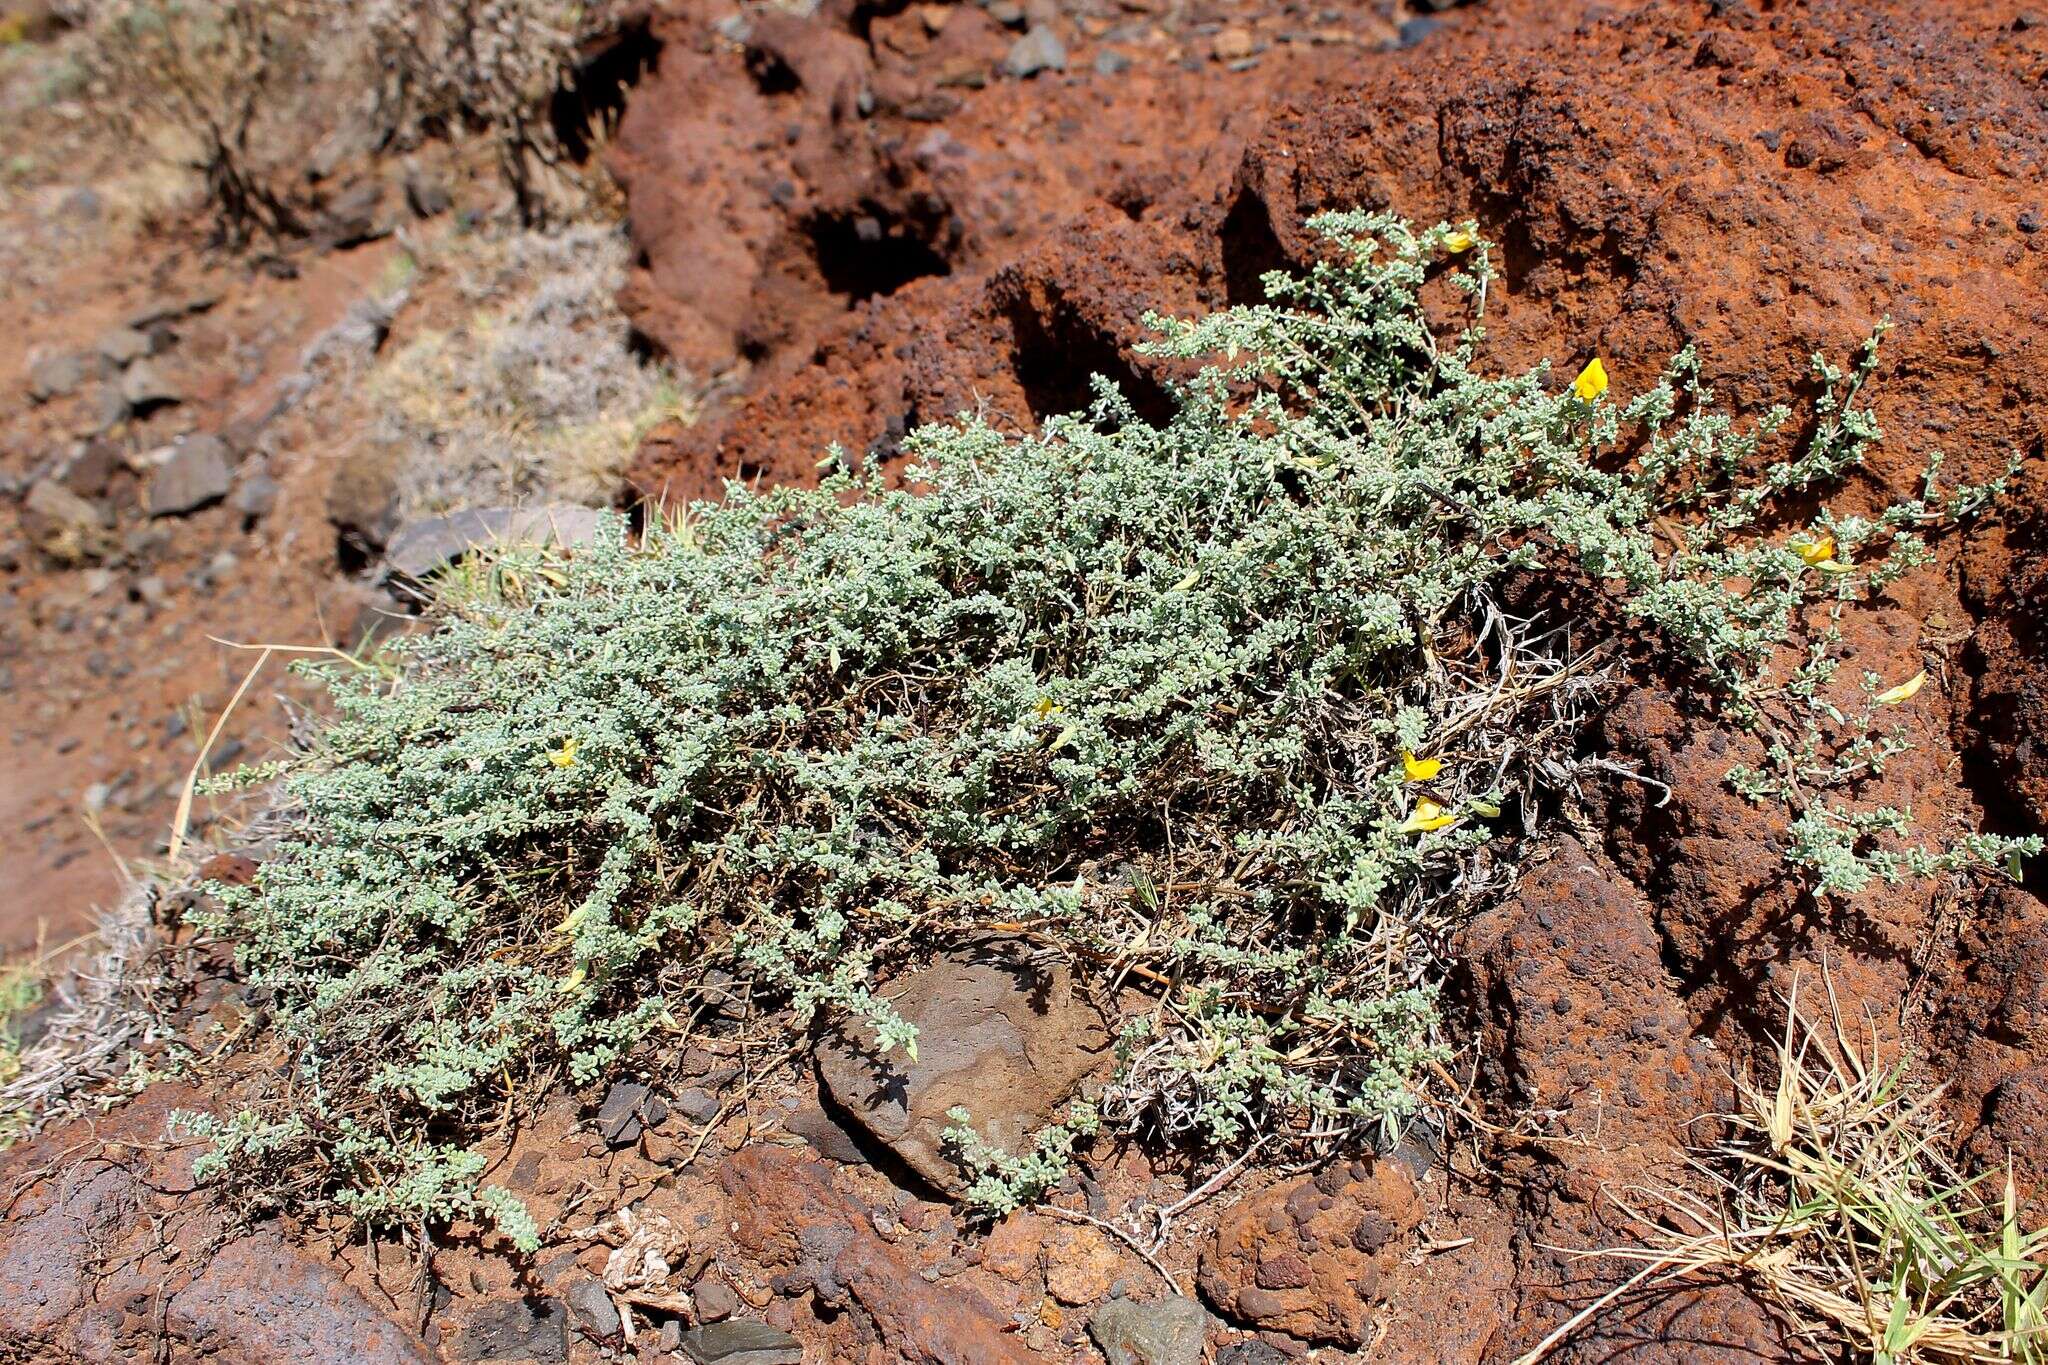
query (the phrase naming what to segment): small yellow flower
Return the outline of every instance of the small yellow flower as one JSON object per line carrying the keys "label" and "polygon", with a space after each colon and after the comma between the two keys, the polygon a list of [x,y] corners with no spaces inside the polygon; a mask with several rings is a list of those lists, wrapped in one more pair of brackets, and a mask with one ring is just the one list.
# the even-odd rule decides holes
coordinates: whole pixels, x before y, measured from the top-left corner
{"label": "small yellow flower", "polygon": [[1436,802],[1426,797],[1418,800],[1412,812],[1397,830],[1402,833],[1417,833],[1438,830],[1457,822],[1460,817],[1447,812]]}
{"label": "small yellow flower", "polygon": [[568,977],[561,979],[557,984],[557,992],[564,994],[574,991],[583,984],[588,974],[587,964],[579,962],[574,967]]}
{"label": "small yellow flower", "polygon": [[1402,762],[1405,779],[1410,782],[1426,782],[1436,777],[1442,768],[1442,760],[1438,758],[1419,759],[1411,752],[1403,750]]}
{"label": "small yellow flower", "polygon": [[1894,705],[1902,703],[1912,698],[1923,688],[1927,680],[1926,670],[1922,669],[1907,681],[1878,694],[1874,699],[1880,705]]}
{"label": "small yellow flower", "polygon": [[1832,536],[1824,535],[1816,540],[1796,542],[1793,547],[1795,551],[1803,561],[1809,565],[1819,565],[1831,559],[1835,550],[1835,542]]}
{"label": "small yellow flower", "polygon": [[1062,712],[1063,708],[1058,704],[1048,697],[1041,697],[1033,709],[1037,717],[1043,718]]}
{"label": "small yellow flower", "polygon": [[1468,807],[1475,813],[1487,819],[1496,819],[1500,817],[1501,809],[1499,805],[1479,798],[1473,798],[1467,802]]}
{"label": "small yellow flower", "polygon": [[1449,254],[1461,254],[1470,250],[1476,245],[1476,238],[1472,233],[1462,230],[1454,230],[1445,236],[1443,245]]}
{"label": "small yellow flower", "polygon": [[556,767],[565,769],[574,766],[581,739],[570,737],[558,748],[548,751],[546,755],[550,763]]}
{"label": "small yellow flower", "polygon": [[1573,381],[1574,392],[1583,402],[1592,403],[1607,391],[1609,383],[1602,361],[1596,357],[1588,363]]}

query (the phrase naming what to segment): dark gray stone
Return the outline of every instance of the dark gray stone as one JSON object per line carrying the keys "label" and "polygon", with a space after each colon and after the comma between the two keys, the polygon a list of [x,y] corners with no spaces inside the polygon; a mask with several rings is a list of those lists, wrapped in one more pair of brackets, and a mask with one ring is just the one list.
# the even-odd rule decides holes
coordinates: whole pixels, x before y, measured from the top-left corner
{"label": "dark gray stone", "polygon": [[244,517],[254,520],[268,516],[275,506],[280,492],[280,484],[266,473],[258,471],[244,478],[235,488],[231,500],[231,506]]}
{"label": "dark gray stone", "polygon": [[42,402],[72,394],[84,384],[92,371],[88,359],[79,353],[67,353],[43,356],[31,364],[29,375],[29,394],[34,401]]}
{"label": "dark gray stone", "polygon": [[801,1343],[791,1335],[762,1323],[750,1321],[726,1321],[692,1328],[681,1335],[680,1348],[684,1356],[698,1365],[802,1365],[803,1353]]}
{"label": "dark gray stone", "polygon": [[106,432],[125,420],[129,415],[129,406],[116,383],[104,382],[96,385],[89,401],[89,413],[93,431]]}
{"label": "dark gray stone", "polygon": [[602,1283],[594,1278],[582,1276],[571,1281],[562,1295],[572,1325],[594,1340],[608,1340],[621,1331],[622,1323],[617,1308]]}
{"label": "dark gray stone", "polygon": [[1211,1316],[1196,1301],[1179,1295],[1148,1302],[1119,1299],[1107,1303],[1091,1317],[1088,1329],[1110,1365],[1201,1365]]}
{"label": "dark gray stone", "polygon": [[385,560],[396,575],[419,580],[479,548],[504,544],[538,543],[574,547],[592,542],[603,523],[603,515],[593,508],[571,505],[551,505],[525,508],[503,507],[472,509],[407,524],[392,539]]}
{"label": "dark gray stone", "polygon": [[565,1326],[568,1315],[560,1301],[549,1299],[536,1303],[517,1299],[487,1304],[478,1309],[463,1326],[452,1352],[454,1358],[464,1362],[529,1361],[550,1365],[566,1358]]}
{"label": "dark gray stone", "polygon": [[228,494],[231,484],[231,472],[226,445],[216,437],[202,434],[181,440],[159,464],[152,477],[147,496],[147,512],[152,517],[180,515],[221,500]]}
{"label": "dark gray stone", "polygon": [[1263,1341],[1251,1340],[1234,1344],[1221,1350],[1216,1357],[1216,1365],[1289,1365],[1289,1358],[1275,1346]]}
{"label": "dark gray stone", "polygon": [[596,1123],[598,1134],[611,1147],[623,1147],[636,1142],[648,1126],[657,1125],[667,1117],[668,1108],[664,1101],[647,1086],[636,1081],[620,1080],[611,1085],[600,1107]]}
{"label": "dark gray stone", "polygon": [[148,360],[141,360],[129,366],[123,373],[118,384],[119,396],[130,410],[138,413],[160,407],[182,403],[184,395],[182,391],[159,372],[158,368]]}
{"label": "dark gray stone", "polygon": [[96,343],[96,350],[101,357],[116,367],[125,367],[148,356],[153,348],[149,336],[138,329],[123,326],[114,328],[101,336]]}
{"label": "dark gray stone", "polygon": [[785,1121],[784,1126],[790,1132],[805,1139],[818,1153],[834,1161],[849,1165],[866,1165],[866,1157],[854,1137],[817,1103],[800,1104]]}
{"label": "dark gray stone", "polygon": [[1389,1154],[1407,1169],[1416,1180],[1424,1179],[1442,1160],[1443,1135],[1440,1127],[1425,1114],[1412,1118]]}
{"label": "dark gray stone", "polygon": [[674,1096],[673,1106],[676,1112],[696,1124],[708,1123],[716,1116],[722,1106],[718,1096],[700,1087],[692,1087],[683,1090]]}
{"label": "dark gray stone", "polygon": [[1407,20],[1400,25],[1397,36],[1397,45],[1404,48],[1414,46],[1427,38],[1442,26],[1442,21],[1429,15],[1422,15]]}
{"label": "dark gray stone", "polygon": [[1000,64],[1001,73],[1017,79],[1027,79],[1045,71],[1065,71],[1068,59],[1064,46],[1055,32],[1049,27],[1036,27],[1014,42]]}

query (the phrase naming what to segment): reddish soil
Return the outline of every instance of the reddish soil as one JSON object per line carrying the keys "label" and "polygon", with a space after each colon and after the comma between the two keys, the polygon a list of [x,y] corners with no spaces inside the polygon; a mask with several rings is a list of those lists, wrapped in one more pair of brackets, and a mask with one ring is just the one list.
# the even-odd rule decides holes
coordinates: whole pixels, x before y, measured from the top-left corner
{"label": "reddish soil", "polygon": [[[1745,413],[1811,398],[1810,353],[1845,359],[1883,316],[1894,320],[1874,401],[1887,439],[1833,506],[1864,511],[1914,491],[1933,450],[1957,482],[2023,464],[2006,510],[1937,544],[1937,561],[1848,622],[1855,669],[1932,679],[1905,716],[1916,744],[1867,794],[1959,827],[2048,832],[2048,143],[2048,17],[2015,2],[1667,0],[1579,7],[1487,0],[1402,30],[1409,8],[1129,1],[1055,15],[1069,65],[1024,82],[992,74],[1015,38],[980,7],[827,3],[810,20],[761,13],[743,44],[715,32],[725,6],[682,0],[656,14],[661,63],[632,95],[612,153],[643,258],[626,300],[644,334],[701,374],[721,374],[719,407],[698,427],[657,432],[634,471],[635,492],[677,498],[714,492],[722,479],[805,480],[829,442],[886,461],[909,426],[977,406],[1020,428],[1073,403],[1095,370],[1156,405],[1139,316],[1259,298],[1262,271],[1309,259],[1302,218],[1322,207],[1387,207],[1417,219],[1475,216],[1505,254],[1487,325],[1497,366],[1602,358],[1627,393],[1693,342],[1722,400]],[[1678,1173],[1694,1117],[1728,1105],[1730,1068],[1758,1055],[1794,978],[1830,970],[1848,1010],[1917,1052],[1971,1158],[2015,1162],[2031,1209],[2048,1213],[2048,908],[2040,866],[2019,886],[1908,883],[1835,913],[1796,891],[1774,825],[1721,781],[1748,743],[1668,687],[1619,697],[1598,743],[1673,790],[1589,788],[1587,820],[1461,940],[1475,1101],[1508,1132],[1463,1144],[1419,1184],[1392,1159],[1291,1176],[1256,1171],[1185,1222],[1163,1266],[1225,1318],[1237,1362],[1298,1357],[1314,1342],[1372,1360],[1511,1360],[1626,1273],[1558,1252],[1629,1236],[1614,1191]],[[181,1181],[190,1150],[163,1150],[161,1091],[100,1123],[54,1132],[0,1166],[0,1322],[35,1351],[100,1358],[162,1342],[168,1358],[277,1359],[265,1319],[296,1313],[294,1347],[317,1359],[559,1358],[562,1276],[603,1267],[603,1249],[558,1242],[522,1265],[479,1236],[434,1248],[429,1291],[401,1249],[342,1248],[296,1226],[231,1236]],[[902,1193],[874,1168],[783,1151],[816,1089],[807,1076],[765,1087],[697,1156],[679,1119],[608,1152],[569,1098],[531,1122],[504,1163],[542,1215],[600,1218],[632,1197],[684,1227],[742,1303],[808,1342],[813,1361],[1097,1359],[1079,1327],[1113,1287],[1152,1297],[1159,1272],[1044,1215],[1018,1216],[977,1240],[945,1205]],[[106,891],[43,817],[116,763],[186,688],[219,700],[232,682],[204,632],[277,639],[318,599],[324,561],[280,551],[291,573],[153,615],[120,597],[60,624],[77,576],[21,557],[0,635],[10,762],[32,792],[0,798],[14,927]],[[1768,1306],[1729,1284],[1615,1301],[1554,1358],[1677,1362],[1798,1359],[1802,1348]],[[88,339],[134,296],[81,272],[75,298],[0,341],[0,374],[24,369],[30,345]],[[1091,1174],[1103,1208],[1181,1179],[1120,1152]],[[9,427],[10,474],[42,457],[41,410]],[[186,523],[174,571],[211,555],[213,511]],[[317,534],[312,497],[280,503],[277,536]],[[170,669],[96,681],[91,650]],[[319,317],[304,280],[251,303]],[[151,785],[181,776],[188,750],[149,769]],[[590,1334],[569,1333],[570,1359],[598,1359]],[[323,262],[340,280],[373,258]],[[228,416],[225,386],[201,410]]]}
{"label": "reddish soil", "polygon": [[[135,225],[99,204],[94,182],[122,165],[115,153],[84,152],[56,166],[75,175],[11,199],[0,217],[28,245],[30,266],[1,290],[19,324],[0,335],[0,380],[22,395],[37,361],[77,354],[89,358],[75,391],[7,405],[0,420],[0,486],[12,506],[0,529],[0,747],[0,861],[12,874],[0,887],[0,954],[67,942],[163,853],[201,743],[255,664],[257,643],[299,651],[355,647],[367,633],[389,628],[396,603],[361,580],[330,523],[329,489],[358,453],[360,432],[332,425],[327,403],[370,355],[359,343],[336,342],[331,358],[307,368],[308,352],[389,286],[403,249],[388,230],[410,219],[396,183],[384,185],[373,239],[341,251],[294,243],[274,258],[227,257],[204,246],[204,223],[185,214]],[[289,651],[273,657],[226,719],[207,756],[207,773],[277,756],[289,719],[277,699],[315,705],[319,690],[285,671]],[[192,436],[221,438],[233,481],[229,497],[172,515],[150,515],[151,455]],[[123,371],[96,356],[100,341],[129,322],[162,314],[148,324],[149,364],[179,400],[108,421],[97,405]],[[48,478],[81,495],[105,522],[80,548],[27,506],[29,491]],[[237,821],[239,798],[198,798],[187,835],[207,842]],[[81,135],[43,110],[25,121],[61,147]],[[240,500],[244,484],[260,476],[275,484],[267,509],[253,515]],[[417,237],[449,230],[446,218],[409,226]]]}
{"label": "reddish soil", "polygon": [[[167,324],[166,351],[150,361],[187,395],[184,402],[102,432],[89,412],[93,388],[39,405],[11,405],[2,471],[24,489],[79,448],[106,450],[112,471],[86,494],[107,508],[113,523],[106,552],[79,564],[53,565],[36,553],[31,525],[4,547],[13,566],[0,581],[0,666],[12,680],[0,698],[0,742],[11,779],[0,793],[0,857],[14,873],[0,889],[0,949],[69,938],[117,893],[125,862],[160,854],[197,747],[255,656],[222,647],[221,640],[302,645],[345,643],[358,609],[334,569],[334,543],[317,490],[323,462],[300,441],[269,465],[281,488],[274,511],[255,521],[222,503],[179,517],[150,519],[142,505],[145,482],[127,463],[188,433],[244,432],[239,459],[265,459],[253,421],[274,406],[304,347],[369,290],[392,257],[388,244],[311,259],[299,278],[286,281],[211,268],[176,239],[157,239],[119,260],[85,259],[41,288],[41,306],[0,338],[0,375],[23,376],[31,356],[87,349],[125,317],[167,298],[221,296],[218,305]],[[266,754],[282,735],[272,697],[284,675],[274,666],[252,695],[260,703],[232,716],[215,748],[214,768]],[[96,814],[105,844],[90,828]]]}

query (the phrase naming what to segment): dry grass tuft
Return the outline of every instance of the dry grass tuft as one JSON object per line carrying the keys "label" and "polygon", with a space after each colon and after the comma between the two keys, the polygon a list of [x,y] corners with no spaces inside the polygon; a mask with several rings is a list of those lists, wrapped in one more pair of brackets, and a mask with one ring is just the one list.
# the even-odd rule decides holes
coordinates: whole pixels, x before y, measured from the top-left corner
{"label": "dry grass tuft", "polygon": [[[165,977],[151,914],[161,891],[154,883],[134,882],[123,900],[101,920],[91,954],[73,970],[54,974],[48,957],[0,975],[0,1102],[0,1149],[94,1106],[95,1098],[116,1092],[134,1070],[136,1050],[169,1038],[166,997],[173,989]],[[24,1043],[7,1026],[21,1013],[41,1003],[45,989],[54,992],[46,1023],[34,1041]]]}
{"label": "dry grass tuft", "polygon": [[401,502],[408,516],[433,514],[458,507],[545,498],[596,504],[610,502],[642,435],[663,417],[689,416],[691,405],[666,365],[644,362],[632,349],[629,324],[615,302],[628,258],[624,236],[611,226],[579,225],[556,232],[519,232],[496,238],[464,237],[419,263],[423,274],[447,272],[468,314],[452,328],[419,333],[378,366],[363,394],[375,414],[369,437],[406,453]]}
{"label": "dry grass tuft", "polygon": [[1801,1016],[1795,986],[1773,1079],[1761,1084],[1742,1079],[1738,1112],[1722,1116],[1728,1135],[1694,1162],[1712,1183],[1708,1194],[1657,1191],[1662,1208],[1644,1245],[1589,1253],[1640,1263],[1644,1269],[1522,1359],[1536,1361],[1625,1290],[1736,1276],[1785,1312],[1816,1351],[1830,1360],[1850,1355],[1883,1363],[2039,1362],[2048,1359],[2048,1228],[2023,1229],[2010,1170],[1998,1195],[1987,1197],[1988,1173],[1965,1177],[1946,1153],[1948,1135],[1936,1109],[1942,1089],[1914,1093],[1905,1061],[1880,1065],[1874,1041],[1859,1047],[1843,1027],[1830,982],[1825,1021]]}

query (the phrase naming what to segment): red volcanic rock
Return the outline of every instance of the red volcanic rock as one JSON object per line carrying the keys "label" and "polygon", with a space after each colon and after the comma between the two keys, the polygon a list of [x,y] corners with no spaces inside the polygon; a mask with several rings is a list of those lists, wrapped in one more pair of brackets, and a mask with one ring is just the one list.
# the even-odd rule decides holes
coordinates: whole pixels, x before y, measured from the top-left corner
{"label": "red volcanic rock", "polygon": [[809,1292],[834,1312],[849,1308],[870,1330],[863,1335],[887,1348],[887,1358],[930,1365],[1023,1365],[1034,1357],[1005,1333],[1007,1323],[973,1290],[927,1283],[914,1267],[872,1231],[868,1211],[832,1187],[826,1166],[765,1145],[744,1150],[723,1163],[717,1173],[734,1215],[733,1241],[780,1273],[776,1284],[785,1293]]}
{"label": "red volcanic rock", "polygon": [[976,6],[955,7],[934,33],[917,7],[889,16],[825,5],[815,19],[757,22],[743,46],[709,37],[712,8],[685,4],[656,23],[666,44],[660,70],[639,90],[620,127],[611,164],[628,194],[642,262],[623,299],[642,333],[702,375],[738,365],[734,400],[695,430],[650,441],[632,478],[639,489],[677,499],[717,493],[722,479],[806,480],[829,443],[888,460],[907,428],[973,408],[1020,425],[1085,401],[1091,371],[1127,381],[1143,408],[1160,409],[1156,381],[1130,352],[1145,308],[1194,311],[1226,301],[1228,290],[1213,221],[1262,108],[1277,91],[1339,73],[1396,34],[1369,6],[1319,38],[1278,45],[1241,73],[1183,64],[1148,44],[1123,71],[1097,68],[1099,50],[1124,51],[1115,36],[1069,35],[1070,70],[1024,83],[995,77],[1014,35]]}
{"label": "red volcanic rock", "polygon": [[405,1365],[431,1360],[411,1330],[374,1308],[323,1252],[291,1243],[272,1228],[237,1234],[208,1200],[195,1196],[188,1168],[196,1146],[165,1152],[162,1139],[170,1109],[197,1097],[160,1086],[104,1119],[70,1125],[15,1150],[0,1166],[0,1187],[9,1193],[4,1237],[0,1237],[0,1335],[26,1359],[97,1360],[198,1356],[234,1363],[293,1359]]}
{"label": "red volcanic rock", "polygon": [[1371,1340],[1380,1305],[1392,1290],[1391,1272],[1398,1266],[1423,1211],[1406,1168],[1392,1161],[1362,1160],[1330,1167],[1312,1179],[1267,1190],[1232,1207],[1223,1216],[1200,1264],[1199,1285],[1205,1298],[1227,1317],[1303,1340],[1355,1348]]}

